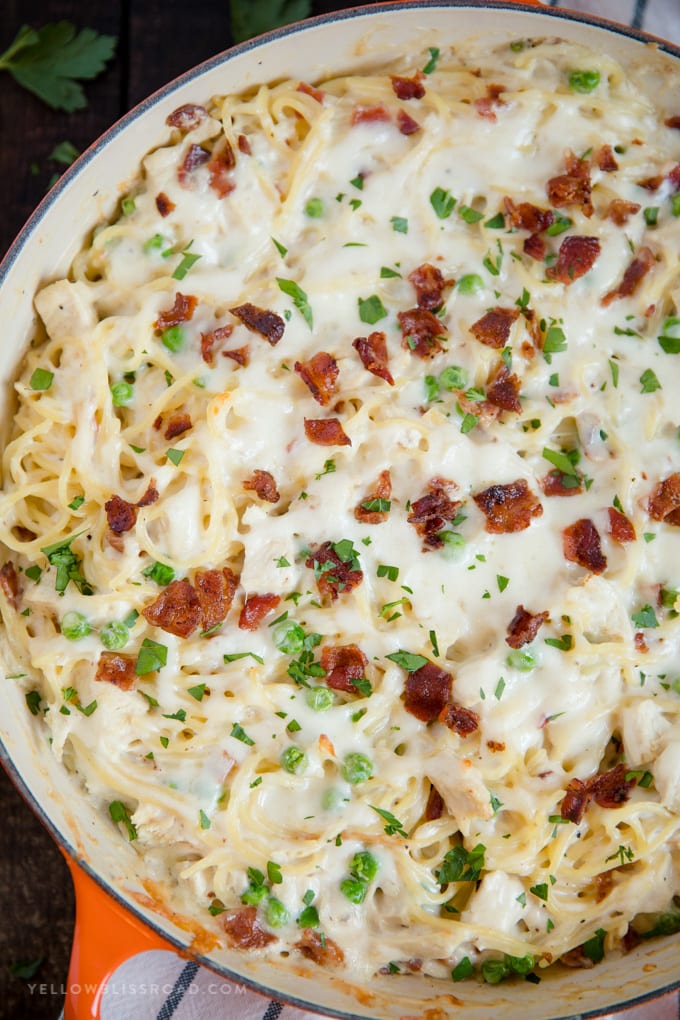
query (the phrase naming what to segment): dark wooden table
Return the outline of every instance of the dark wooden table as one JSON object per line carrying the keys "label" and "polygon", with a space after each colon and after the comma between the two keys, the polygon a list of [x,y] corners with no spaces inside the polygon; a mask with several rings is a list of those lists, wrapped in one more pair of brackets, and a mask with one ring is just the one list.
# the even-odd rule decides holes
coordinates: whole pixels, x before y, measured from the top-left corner
{"label": "dark wooden table", "polygon": [[[2,215],[0,219],[0,254],[4,254],[18,231],[44,195],[54,175],[65,168],[51,157],[57,145],[67,140],[80,152],[123,113],[181,72],[231,45],[229,0],[199,0],[190,4],[169,0],[1,0],[0,53],[8,47],[23,24],[36,28],[65,19],[80,27],[89,27],[118,38],[116,57],[101,76],[85,85],[88,108],[71,114],[55,112],[18,86],[6,72],[0,70],[0,180],[2,188]],[[38,1020],[57,1017],[61,1008],[73,927],[74,904],[69,875],[60,853],[0,768],[0,1020]],[[359,5],[347,0],[343,2],[313,2],[313,14]],[[16,976],[17,965],[41,961],[33,978]]]}

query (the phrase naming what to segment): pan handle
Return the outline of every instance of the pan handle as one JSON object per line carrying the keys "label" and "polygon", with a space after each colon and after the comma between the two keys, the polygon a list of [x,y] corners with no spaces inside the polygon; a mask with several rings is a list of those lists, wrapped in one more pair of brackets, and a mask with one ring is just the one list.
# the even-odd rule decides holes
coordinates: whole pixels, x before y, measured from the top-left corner
{"label": "pan handle", "polygon": [[64,1020],[99,1020],[102,995],[108,981],[113,973],[126,959],[140,952],[157,949],[174,949],[171,945],[129,913],[73,860],[66,856],[76,893],[76,920],[64,1008]]}

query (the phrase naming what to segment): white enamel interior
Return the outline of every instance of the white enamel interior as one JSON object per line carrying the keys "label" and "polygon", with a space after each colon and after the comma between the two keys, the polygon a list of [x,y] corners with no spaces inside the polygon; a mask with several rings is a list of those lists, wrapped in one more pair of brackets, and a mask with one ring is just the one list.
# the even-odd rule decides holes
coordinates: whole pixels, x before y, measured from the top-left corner
{"label": "white enamel interior", "polygon": [[[244,45],[190,73],[143,104],[84,155],[48,197],[19,238],[0,271],[0,319],[4,326],[0,351],[0,419],[6,428],[12,414],[12,381],[36,320],[31,297],[47,281],[63,276],[93,225],[112,213],[119,198],[135,175],[143,154],[166,138],[165,116],[184,102],[205,102],[212,94],[240,91],[264,81],[293,76],[312,82],[332,72],[357,70],[407,49],[484,39],[490,44],[517,37],[556,35],[604,49],[623,63],[648,61],[651,74],[662,74],[676,58],[626,34],[545,11],[481,4],[455,5],[435,2],[390,5],[350,11],[278,33],[258,43]],[[384,1018],[422,1016],[427,1009],[444,1011],[426,1014],[427,1020],[462,1011],[466,1020],[534,1020],[610,1012],[671,987],[680,976],[680,937],[643,945],[621,960],[610,960],[593,970],[562,971],[543,979],[540,985],[435,984],[417,976],[375,981],[369,989],[353,987],[350,976],[335,976],[312,965],[276,968],[240,953],[222,951],[205,961],[232,976],[319,1011]],[[94,874],[137,912],[178,944],[187,945],[187,935],[161,917],[136,906],[132,894],[142,891],[143,861],[108,822],[94,815],[70,778],[52,760],[46,740],[31,723],[22,694],[9,679],[0,681],[0,748],[16,778],[70,852],[88,864]]]}

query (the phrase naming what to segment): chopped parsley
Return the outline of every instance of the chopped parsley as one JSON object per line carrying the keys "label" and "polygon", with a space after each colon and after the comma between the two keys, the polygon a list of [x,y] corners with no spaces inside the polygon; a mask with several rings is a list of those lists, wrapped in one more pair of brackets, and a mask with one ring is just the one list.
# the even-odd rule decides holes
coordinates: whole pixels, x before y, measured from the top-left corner
{"label": "chopped parsley", "polygon": [[293,304],[303,317],[311,331],[313,327],[313,314],[307,295],[303,289],[294,281],[287,279],[276,277],[276,281],[279,289],[293,300]]}
{"label": "chopped parsley", "polygon": [[361,321],[371,325],[377,322],[387,316],[387,312],[382,302],[378,296],[374,294],[365,299],[358,297],[358,311]]}

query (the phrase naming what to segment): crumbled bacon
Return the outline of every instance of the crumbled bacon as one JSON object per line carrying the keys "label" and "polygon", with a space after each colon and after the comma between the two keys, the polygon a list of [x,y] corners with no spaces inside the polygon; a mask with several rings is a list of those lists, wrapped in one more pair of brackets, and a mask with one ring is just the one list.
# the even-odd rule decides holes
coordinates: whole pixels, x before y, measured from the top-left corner
{"label": "crumbled bacon", "polygon": [[512,325],[517,319],[520,313],[519,308],[507,308],[496,306],[469,327],[474,337],[480,342],[495,349],[503,348],[507,343]]}
{"label": "crumbled bacon", "polygon": [[510,372],[505,363],[502,362],[494,374],[486,393],[486,399],[497,407],[508,412],[521,413],[522,407],[519,397],[521,383],[519,377],[515,374]]}
{"label": "crumbled bacon", "polygon": [[513,618],[507,628],[506,642],[512,649],[518,649],[534,640],[540,628],[549,618],[549,614],[546,610],[535,614],[530,613],[523,605],[519,604]]}
{"label": "crumbled bacon", "polygon": [[259,498],[266,502],[275,503],[281,498],[273,475],[269,472],[264,470],[256,469],[251,478],[243,482],[243,488],[249,491],[255,491]]}
{"label": "crumbled bacon", "polygon": [[325,542],[311,553],[305,562],[306,566],[314,569],[320,594],[335,600],[339,595],[348,593],[363,581],[363,573],[360,569],[353,567],[354,560],[344,561],[335,550],[331,542]]}
{"label": "crumbled bacon", "polygon": [[561,964],[570,968],[587,969],[591,969],[595,965],[593,960],[585,954],[584,945],[580,945],[560,955],[559,960]]}
{"label": "crumbled bacon", "polygon": [[222,352],[222,356],[230,359],[234,361],[239,365],[246,366],[249,364],[250,348],[247,344],[241,347],[228,350]]}
{"label": "crumbled bacon", "polygon": [[283,336],[285,325],[284,320],[277,314],[271,311],[260,308],[250,303],[246,303],[230,308],[230,312],[238,318],[250,331],[255,332],[267,339],[271,346],[275,346]]}
{"label": "crumbled bacon", "polygon": [[648,508],[650,515],[654,520],[663,521],[675,525],[680,525],[680,472],[675,472],[659,482],[648,502]]}
{"label": "crumbled bacon", "polygon": [[564,284],[569,285],[590,271],[601,251],[601,246],[598,238],[579,235],[571,235],[563,240],[559,248],[557,260],[555,265],[547,268],[546,274],[548,278]]}
{"label": "crumbled bacon", "polygon": [[637,186],[649,191],[655,191],[660,188],[664,181],[664,175],[659,174],[636,182]]}
{"label": "crumbled bacon", "polygon": [[526,238],[523,244],[523,252],[537,261],[543,261],[546,255],[547,248],[544,239],[538,234],[532,234]]}
{"label": "crumbled bacon", "polygon": [[231,607],[238,582],[236,575],[228,568],[196,571],[194,582],[196,593],[200,602],[201,620],[201,627],[203,631],[208,631],[222,622],[226,617]]}
{"label": "crumbled bacon", "polygon": [[453,678],[451,674],[432,663],[428,662],[416,670],[408,673],[404,688],[405,697],[404,706],[408,712],[423,722],[430,723],[437,719],[449,702]]}
{"label": "crumbled bacon", "polygon": [[626,224],[630,216],[638,212],[641,208],[640,204],[620,199],[613,199],[610,203],[605,214],[604,218],[609,218],[618,226],[622,226]]}
{"label": "crumbled bacon", "polygon": [[434,785],[431,785],[425,809],[424,817],[426,821],[431,821],[442,817],[444,808],[444,802],[443,798]]}
{"label": "crumbled bacon", "polygon": [[172,415],[167,422],[165,428],[164,437],[169,440],[181,435],[192,427],[192,422],[189,414],[183,412],[179,412]]}
{"label": "crumbled bacon", "polygon": [[239,616],[238,627],[243,630],[255,631],[267,615],[275,610],[281,600],[281,596],[273,593],[248,595]]}
{"label": "crumbled bacon", "polygon": [[592,216],[593,208],[591,197],[590,162],[585,159],[579,159],[569,149],[565,156],[565,163],[566,173],[552,178],[547,182],[546,189],[549,200],[554,207],[560,208],[574,205],[579,206],[586,217]]}
{"label": "crumbled bacon", "polygon": [[191,174],[210,159],[210,153],[197,144],[192,144],[189,148],[185,157],[182,163],[178,169],[178,179],[182,187],[191,186]]}
{"label": "crumbled bacon", "polygon": [[527,202],[521,202],[516,205],[509,196],[504,196],[504,203],[509,219],[510,225],[516,229],[525,229],[531,234],[539,234],[550,226],[554,220],[554,213],[550,210],[539,207]]}
{"label": "crumbled bacon", "polygon": [[155,330],[162,331],[166,329],[183,323],[191,320],[198,302],[197,296],[191,295],[185,295],[177,292],[175,296],[173,305],[170,309],[160,312],[157,319],[152,325]]}
{"label": "crumbled bacon", "polygon": [[578,825],[583,817],[587,805],[590,798],[590,794],[586,785],[582,780],[574,777],[569,783],[560,807],[560,813],[561,817]]}
{"label": "crumbled bacon", "polygon": [[197,127],[208,115],[204,107],[194,104],[185,104],[173,111],[166,119],[166,125],[179,129],[182,133],[186,133]]}
{"label": "crumbled bacon", "polygon": [[410,505],[411,509],[407,519],[415,528],[417,533],[424,541],[424,550],[440,548],[445,544],[441,534],[447,523],[455,518],[462,502],[450,499],[456,489],[455,483],[435,476],[428,484],[428,492]]}
{"label": "crumbled bacon", "polygon": [[632,296],[637,290],[643,278],[655,264],[655,256],[649,247],[643,246],[626,269],[620,284],[613,290],[608,292],[601,300],[602,306],[607,306],[616,299]]}
{"label": "crumbled bacon", "polygon": [[570,561],[574,562],[596,574],[601,574],[607,567],[607,557],[602,553],[600,535],[591,519],[581,518],[563,530],[563,550],[565,558]]}
{"label": "crumbled bacon", "polygon": [[441,723],[462,737],[468,736],[479,728],[479,716],[475,712],[460,705],[454,702],[449,702],[440,712],[438,718]]}
{"label": "crumbled bacon", "polygon": [[392,88],[396,96],[401,100],[406,101],[412,99],[421,99],[425,94],[425,88],[422,82],[423,74],[419,71],[411,78],[391,75],[391,80]]}
{"label": "crumbled bacon", "polygon": [[626,779],[627,769],[625,764],[621,763],[606,772],[598,774],[590,778],[587,782],[588,791],[593,800],[600,806],[606,808],[615,808],[629,799],[631,789],[635,786],[636,778]]}
{"label": "crumbled bacon", "polygon": [[415,287],[418,307],[433,311],[443,303],[443,291],[448,283],[439,269],[429,263],[424,263],[412,271],[408,276],[408,280]]}
{"label": "crumbled bacon", "polygon": [[247,137],[243,134],[239,134],[237,140],[237,145],[240,152],[245,155],[251,155],[252,153],[250,143]]}
{"label": "crumbled bacon", "polygon": [[18,575],[14,565],[11,561],[7,561],[0,568],[0,586],[9,605],[16,610],[18,606],[18,601],[21,594],[21,588],[19,582]]}
{"label": "crumbled bacon", "polygon": [[330,688],[353,694],[358,694],[357,686],[351,681],[363,679],[368,660],[360,648],[355,644],[341,646],[324,646],[320,653],[320,661],[322,668],[327,671],[323,682]]}
{"label": "crumbled bacon", "polygon": [[227,139],[223,138],[220,144],[215,147],[207,164],[210,186],[221,199],[234,190],[235,184],[231,172],[236,164],[235,156],[232,148]]}
{"label": "crumbled bacon", "polygon": [[498,741],[494,740],[487,740],[486,744],[489,749],[493,752],[497,752],[499,753],[505,750],[506,746],[505,742]]}
{"label": "crumbled bacon", "polygon": [[256,906],[251,905],[224,913],[221,918],[222,925],[227,936],[231,943],[241,949],[252,950],[262,948],[276,940],[276,936],[263,929],[260,925]]}
{"label": "crumbled bacon", "polygon": [[198,626],[201,619],[201,602],[193,586],[186,580],[173,580],[154,601],[142,610],[142,614],[148,623],[176,636],[184,638],[189,637]]}
{"label": "crumbled bacon", "polygon": [[634,634],[634,644],[636,651],[643,654],[648,652],[649,648],[644,634],[642,631],[639,631]]}
{"label": "crumbled bacon", "polygon": [[673,115],[665,119],[664,124],[668,127],[680,130],[680,115]]}
{"label": "crumbled bacon", "polygon": [[577,477],[573,475],[566,475],[557,469],[554,469],[541,479],[540,482],[543,493],[547,496],[569,497],[580,494],[583,490],[583,481],[581,477]]}
{"label": "crumbled bacon", "polygon": [[137,515],[137,510],[136,506],[123,499],[115,493],[104,505],[107,518],[108,526],[115,535],[120,535],[132,529],[136,523]]}
{"label": "crumbled bacon", "polygon": [[601,902],[608,896],[612,889],[614,884],[613,869],[612,869],[595,876],[594,881],[596,892],[596,902]]}
{"label": "crumbled bacon", "polygon": [[356,104],[353,109],[350,122],[354,126],[361,123],[383,122],[390,121],[390,114],[384,104],[378,104],[367,106],[360,104]]}
{"label": "crumbled bacon", "polygon": [[294,368],[310,391],[315,400],[322,406],[326,406],[335,392],[339,371],[336,359],[326,352],[320,351],[304,362],[295,361]]}
{"label": "crumbled bacon", "polygon": [[142,508],[151,505],[157,501],[159,497],[159,494],[155,484],[155,480],[152,479],[149,483],[145,492],[135,505],[139,508]]}
{"label": "crumbled bacon", "polygon": [[619,169],[612,147],[605,143],[598,151],[596,158],[597,165],[602,172],[613,172]]}
{"label": "crumbled bacon", "polygon": [[394,385],[394,381],[388,367],[388,357],[385,332],[375,331],[367,337],[358,337],[353,340],[352,345],[357,352],[366,370],[383,379],[390,385]]}
{"label": "crumbled bacon", "polygon": [[122,690],[129,690],[136,680],[135,665],[135,659],[131,657],[112,652],[103,652],[99,658],[95,675],[95,681],[111,683]]}
{"label": "crumbled bacon", "polygon": [[155,199],[155,204],[160,215],[164,218],[168,216],[176,207],[175,203],[163,192],[159,192]]}
{"label": "crumbled bacon", "polygon": [[609,532],[615,542],[620,544],[635,541],[636,537],[636,533],[632,523],[625,514],[613,507],[608,507],[609,523]]}
{"label": "crumbled bacon", "polygon": [[506,86],[490,83],[487,86],[487,92],[486,96],[474,100],[474,105],[476,110],[479,115],[492,121],[496,121],[496,114],[493,107],[505,105],[503,100],[500,97]]}
{"label": "crumbled bacon", "polygon": [[219,327],[207,333],[201,333],[201,355],[206,364],[212,365],[214,361],[214,348],[230,337],[234,328],[230,323]]}
{"label": "crumbled bacon", "polygon": [[680,164],[676,164],[669,172],[666,176],[666,180],[672,185],[674,192],[680,191]]}
{"label": "crumbled bacon", "polygon": [[444,349],[440,339],[445,335],[446,329],[441,321],[430,311],[424,308],[417,307],[406,311],[397,313],[397,317],[403,334],[402,347],[421,359],[430,359]]}
{"label": "crumbled bacon", "polygon": [[503,485],[493,485],[473,496],[474,501],[486,517],[485,528],[489,533],[511,533],[524,530],[529,527],[533,518],[539,516],[544,512],[541,503],[531,491],[523,478]]}
{"label": "crumbled bacon", "polygon": [[399,109],[396,116],[398,129],[405,136],[409,136],[419,131],[421,128],[420,124],[403,109]]}
{"label": "crumbled bacon", "polygon": [[308,95],[322,105],[324,99],[325,93],[322,91],[304,82],[299,82],[296,90]]}
{"label": "crumbled bacon", "polygon": [[383,470],[378,477],[374,487],[354,509],[354,517],[363,524],[380,524],[387,520],[389,510],[369,509],[366,505],[378,500],[390,500],[392,488],[391,483],[391,476],[389,470]]}
{"label": "crumbled bacon", "polygon": [[338,418],[318,419],[310,419],[304,418],[304,425],[305,435],[310,442],[323,446],[346,445],[351,445],[351,440],[344,431]]}
{"label": "crumbled bacon", "polygon": [[305,928],[301,937],[295,945],[302,955],[316,963],[325,967],[338,965],[344,962],[344,953],[338,944],[326,935],[313,928]]}

